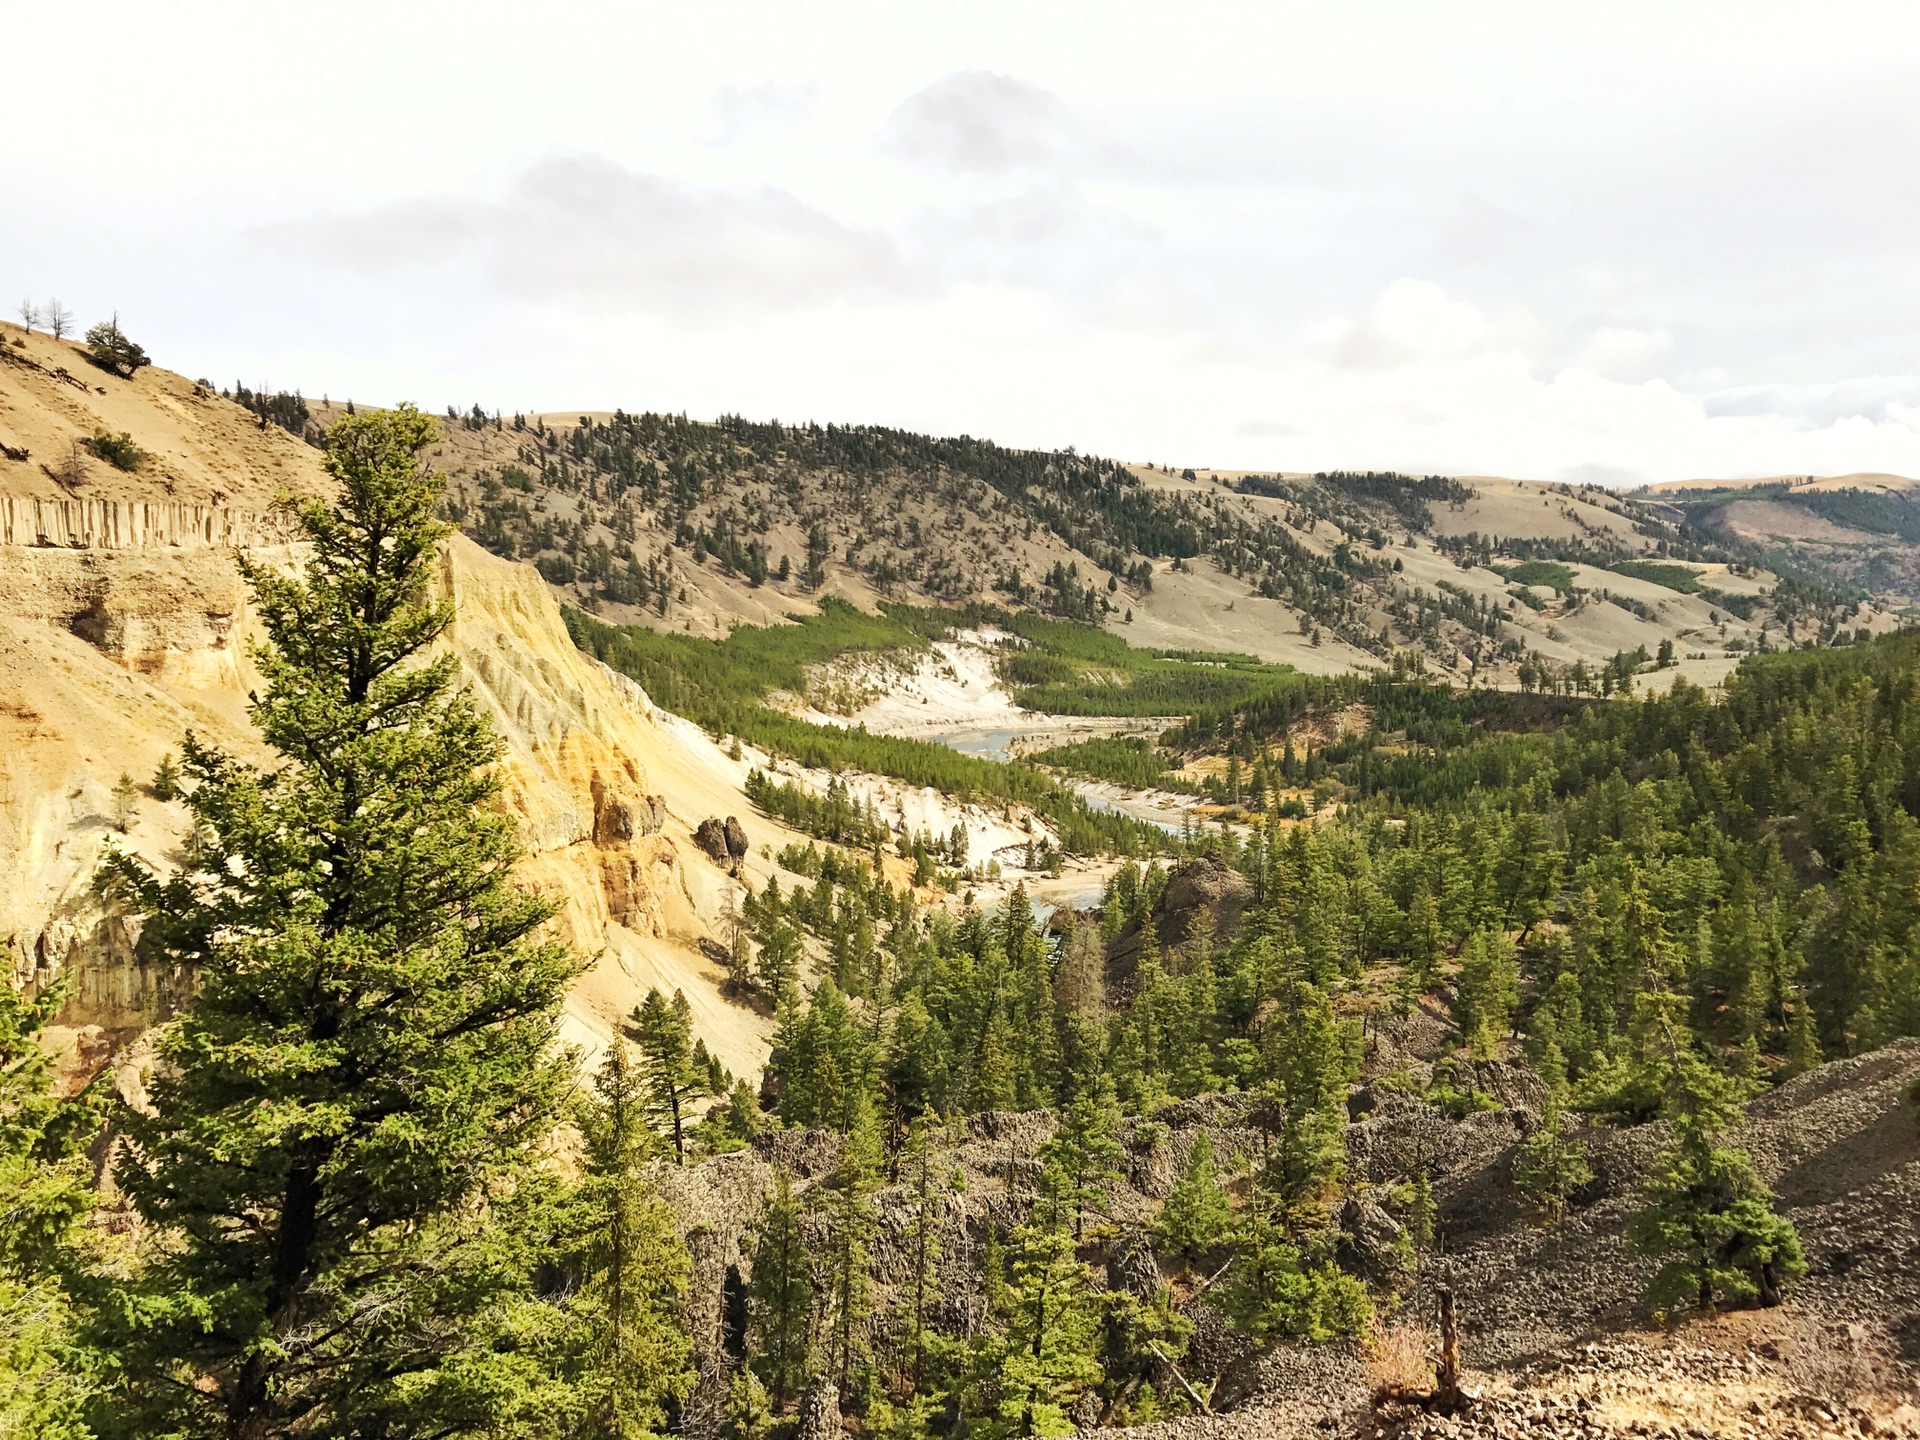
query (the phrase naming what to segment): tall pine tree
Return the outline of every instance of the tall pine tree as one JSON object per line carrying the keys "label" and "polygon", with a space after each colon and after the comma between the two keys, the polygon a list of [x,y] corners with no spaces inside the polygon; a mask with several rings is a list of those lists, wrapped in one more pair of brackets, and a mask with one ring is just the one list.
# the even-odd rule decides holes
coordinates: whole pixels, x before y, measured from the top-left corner
{"label": "tall pine tree", "polygon": [[53,1094],[53,1063],[39,1042],[40,1032],[58,1011],[63,995],[57,988],[29,997],[15,994],[10,982],[0,982],[0,1436],[30,1436],[37,1440],[81,1440],[87,1433],[82,1416],[90,1385],[73,1352],[73,1315],[57,1276],[69,1260],[79,1224],[93,1203],[90,1169],[81,1151],[97,1122],[97,1109],[89,1102],[61,1104]]}
{"label": "tall pine tree", "polygon": [[804,1206],[793,1190],[790,1175],[783,1169],[777,1174],[776,1187],[763,1219],[751,1275],[749,1315],[754,1364],[777,1410],[785,1407],[805,1386],[815,1367],[812,1343],[813,1296],[806,1240],[803,1230]]}
{"label": "tall pine tree", "polygon": [[708,1067],[696,1063],[691,1041],[691,1008],[682,991],[676,990],[670,1000],[654,988],[631,1015],[642,1057],[642,1072],[650,1110],[666,1127],[673,1144],[676,1163],[685,1163],[685,1123],[687,1106],[711,1092]]}
{"label": "tall pine tree", "polygon": [[648,1125],[646,1088],[623,1043],[615,1040],[596,1077],[592,1095],[580,1105],[576,1117],[584,1144],[584,1175],[574,1203],[579,1284],[571,1301],[586,1359],[578,1383],[581,1418],[590,1432],[607,1440],[638,1440],[663,1429],[667,1400],[686,1395],[693,1381],[691,1344],[681,1326],[680,1305],[688,1283],[690,1262],[672,1213],[647,1182],[643,1165],[658,1143]]}
{"label": "tall pine tree", "polygon": [[526,1343],[502,1349],[496,1332],[524,1288],[528,1258],[513,1246],[515,1199],[537,1191],[530,1162],[565,1102],[572,1066],[555,1042],[563,994],[580,963],[566,948],[534,938],[554,907],[510,883],[518,845],[491,767],[502,747],[446,657],[426,654],[453,618],[449,601],[428,598],[429,568],[446,528],[432,519],[441,484],[417,459],[438,434],[429,418],[405,408],[343,419],[331,429],[325,466],[341,489],[337,505],[307,502],[296,513],[313,551],[301,579],[243,561],[267,642],[255,654],[266,685],[251,714],[280,760],[264,771],[187,737],[182,768],[193,822],[178,874],[164,880],[127,856],[110,864],[109,884],[144,921],[143,948],[199,980],[191,1007],[160,1034],[151,1108],[121,1115],[130,1141],[115,1178],[161,1243],[107,1315],[120,1383],[97,1422],[112,1433],[247,1437],[468,1431],[513,1420],[524,1403],[534,1434],[552,1408],[538,1394],[542,1371]]}

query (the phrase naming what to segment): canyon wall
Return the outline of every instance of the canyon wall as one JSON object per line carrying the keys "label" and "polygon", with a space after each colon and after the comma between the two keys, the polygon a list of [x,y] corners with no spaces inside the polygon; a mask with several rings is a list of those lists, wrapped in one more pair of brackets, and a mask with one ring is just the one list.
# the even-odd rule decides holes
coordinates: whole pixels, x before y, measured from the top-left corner
{"label": "canyon wall", "polygon": [[[142,789],[128,816],[118,815],[113,790],[123,773],[144,784],[186,731],[256,762],[267,762],[245,712],[258,678],[249,652],[260,637],[234,557],[237,543],[260,563],[297,566],[299,547],[278,543],[256,514],[192,505],[59,502],[0,496],[0,522],[37,544],[0,544],[0,935],[13,985],[41,987],[60,977],[67,993],[58,1028],[76,1084],[182,1001],[191,983],[142,956],[136,928],[95,896],[92,879],[112,846],[164,868],[172,863],[188,814]],[[576,651],[549,591],[532,570],[497,559],[456,535],[440,552],[433,585],[455,601],[455,621],[444,641],[504,738],[503,798],[522,823],[524,881],[565,900],[559,932],[595,962],[570,999],[565,1035],[591,1055],[653,984],[686,991],[708,1044],[738,1073],[756,1074],[764,1054],[766,1021],[720,994],[721,971],[702,950],[730,882],[691,848],[690,827],[738,795],[705,781],[639,688]],[[649,783],[657,764],[678,784],[675,804]]]}

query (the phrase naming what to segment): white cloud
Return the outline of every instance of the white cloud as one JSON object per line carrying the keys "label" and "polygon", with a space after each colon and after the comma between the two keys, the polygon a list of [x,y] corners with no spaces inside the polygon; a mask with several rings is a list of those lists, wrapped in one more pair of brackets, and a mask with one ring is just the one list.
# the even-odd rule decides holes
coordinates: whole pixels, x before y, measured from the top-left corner
{"label": "white cloud", "polygon": [[1591,332],[1579,352],[1575,363],[1604,375],[1622,378],[1644,378],[1652,367],[1674,348],[1674,338],[1666,329],[1625,326],[1602,326]]}
{"label": "white cloud", "polygon": [[774,81],[749,86],[721,85],[713,94],[711,109],[719,143],[727,145],[748,131],[762,127],[789,127],[801,125],[812,119],[819,100],[818,86],[811,82],[792,84]]}
{"label": "white cloud", "polygon": [[1427,281],[1403,277],[1389,285],[1374,305],[1374,322],[1384,336],[1418,354],[1456,353],[1471,347],[1486,337],[1488,329],[1485,319],[1472,304],[1450,299],[1439,286]]}
{"label": "white cloud", "polygon": [[[1894,469],[1920,473],[1920,62],[1889,40],[1912,26],[1904,6],[1832,0],[1816,25],[1793,7],[1759,7],[1731,28],[1711,9],[1618,0],[1603,28],[1577,10],[1513,19],[1510,5],[1369,5],[1115,1],[1094,25],[1082,10],[990,0],[959,7],[739,5],[611,10],[560,0],[537,40],[505,10],[433,0],[383,13],[383,46],[270,9],[193,27],[122,0],[103,8],[38,7],[14,26],[22,54],[87,54],[93,83],[148,119],[70,107],[57,67],[26,67],[12,82],[16,110],[66,118],[0,156],[0,254],[16,287],[125,317],[164,364],[346,393],[551,407],[622,405],[898,422],[1155,459],[1294,468],[1376,466],[1612,477]],[[289,135],[313,163],[288,164]]]}
{"label": "white cloud", "polygon": [[888,235],[847,225],[772,186],[712,191],[620,167],[600,156],[544,159],[519,173],[500,199],[437,197],[399,203],[366,212],[263,227],[258,238],[273,247],[363,272],[473,267],[490,287],[513,299],[593,308],[609,304],[684,319],[826,307],[845,302],[877,302],[926,293],[928,282],[908,272]]}

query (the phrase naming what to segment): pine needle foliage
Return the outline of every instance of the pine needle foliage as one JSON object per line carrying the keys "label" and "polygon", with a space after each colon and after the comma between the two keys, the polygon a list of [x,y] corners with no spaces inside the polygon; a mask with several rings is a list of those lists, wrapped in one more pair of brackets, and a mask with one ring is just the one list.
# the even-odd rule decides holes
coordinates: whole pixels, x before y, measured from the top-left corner
{"label": "pine needle foliage", "polygon": [[679,1314],[689,1279],[690,1261],[673,1214],[648,1182],[644,1167],[658,1143],[647,1122],[648,1095],[643,1073],[618,1041],[608,1051],[589,1094],[578,1107],[575,1118],[583,1140],[585,1173],[574,1197],[579,1282],[570,1302],[585,1358],[576,1381],[582,1429],[605,1440],[640,1440],[665,1429],[668,1401],[685,1395],[693,1385],[692,1347]]}
{"label": "pine needle foliage", "polygon": [[59,1278],[75,1256],[78,1227],[93,1203],[89,1168],[81,1151],[97,1122],[97,1107],[89,1100],[63,1104],[53,1094],[51,1061],[38,1038],[58,1010],[64,994],[54,987],[33,998],[15,993],[10,984],[0,984],[0,1436],[30,1436],[37,1440],[79,1440],[87,1434],[82,1416],[92,1383],[88,1360],[77,1344],[72,1303]]}
{"label": "pine needle foliage", "polygon": [[1755,1172],[1747,1152],[1719,1144],[1720,1135],[1739,1120],[1742,1086],[1693,1053],[1675,1046],[1672,1050],[1664,1115],[1673,1128],[1675,1141],[1659,1158],[1643,1190],[1644,1207],[1629,1224],[1628,1238],[1641,1253],[1661,1262],[1647,1289],[1648,1302],[1664,1310],[1691,1299],[1703,1312],[1718,1302],[1778,1304],[1785,1286],[1806,1272],[1806,1260],[1793,1223],[1773,1211],[1770,1193]]}
{"label": "pine needle foliage", "polygon": [[488,720],[458,683],[455,659],[428,651],[451,623],[451,601],[429,595],[433,556],[447,528],[432,519],[441,484],[417,458],[437,433],[428,417],[407,407],[336,423],[325,462],[340,499],[294,509],[312,553],[300,577],[243,561],[267,640],[255,654],[266,687],[250,712],[279,764],[260,770],[187,735],[181,768],[193,824],[178,873],[165,880],[125,855],[109,863],[104,883],[143,922],[146,953],[198,977],[192,1005],[160,1034],[151,1108],[120,1115],[129,1142],[115,1178],[161,1243],[101,1318],[120,1371],[97,1422],[108,1433],[266,1437],[410,1433],[471,1434],[525,1416],[521,1434],[542,1434],[552,1413],[547,1345],[558,1316],[529,1302],[527,1232],[545,1209],[532,1152],[562,1112],[572,1064],[555,1042],[563,993],[580,960],[536,935],[555,907],[510,883],[518,843],[491,767],[502,751]]}

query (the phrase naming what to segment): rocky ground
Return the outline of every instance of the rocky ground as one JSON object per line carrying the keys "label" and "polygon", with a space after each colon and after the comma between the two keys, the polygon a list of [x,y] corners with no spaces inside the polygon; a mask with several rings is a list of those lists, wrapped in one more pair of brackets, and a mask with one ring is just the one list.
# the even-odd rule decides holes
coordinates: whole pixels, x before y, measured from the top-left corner
{"label": "rocky ground", "polygon": [[[1273,1440],[1296,1436],[1920,1436],[1920,1120],[1904,1093],[1920,1074],[1920,1041],[1908,1041],[1825,1066],[1755,1101],[1741,1139],[1802,1236],[1811,1269],[1784,1307],[1660,1325],[1639,1299],[1647,1270],[1623,1239],[1642,1175],[1665,1140],[1659,1126],[1586,1132],[1595,1178],[1558,1224],[1547,1226],[1520,1203],[1509,1180],[1512,1149],[1538,1119],[1541,1095],[1531,1071],[1490,1061],[1457,1068],[1453,1083],[1485,1092],[1497,1105],[1456,1119],[1404,1094],[1362,1086],[1353,1096],[1347,1191],[1336,1209],[1344,1261],[1376,1281],[1381,1328],[1369,1342],[1257,1350],[1199,1299],[1209,1266],[1178,1274],[1153,1255],[1149,1227],[1196,1139],[1206,1133],[1220,1157],[1257,1155],[1264,1129],[1257,1101],[1238,1095],[1186,1100],[1124,1128],[1122,1174],[1109,1188],[1110,1224],[1085,1252],[1113,1286],[1145,1293],[1172,1282],[1196,1328],[1181,1369],[1212,1394],[1214,1411],[1135,1430],[1141,1440]],[[787,1168],[802,1191],[827,1181],[838,1152],[837,1136],[780,1131],[754,1149],[667,1174],[662,1183],[694,1250],[694,1328],[707,1361],[707,1409],[717,1416],[728,1360],[728,1305],[737,1306],[776,1167]],[[943,1198],[940,1326],[963,1334],[980,1316],[979,1258],[987,1233],[1021,1223],[1039,1180],[1036,1153],[1055,1123],[1046,1114],[970,1116],[947,1134],[937,1166],[966,1180]],[[1374,1402],[1381,1387],[1430,1387],[1435,1293],[1445,1285],[1457,1294],[1467,1385],[1476,1402],[1455,1417]],[[1410,1273],[1394,1269],[1399,1228],[1386,1187],[1422,1167],[1433,1176],[1440,1210],[1438,1239]],[[880,1228],[871,1265],[878,1311],[908,1278],[909,1192],[898,1184],[877,1194]],[[1440,1024],[1417,1016],[1373,1037],[1376,1054],[1418,1066]]]}

